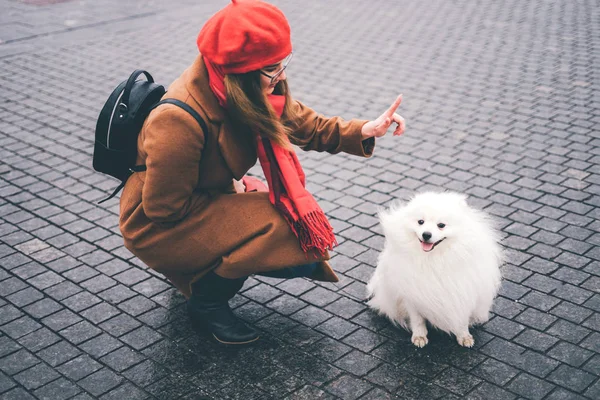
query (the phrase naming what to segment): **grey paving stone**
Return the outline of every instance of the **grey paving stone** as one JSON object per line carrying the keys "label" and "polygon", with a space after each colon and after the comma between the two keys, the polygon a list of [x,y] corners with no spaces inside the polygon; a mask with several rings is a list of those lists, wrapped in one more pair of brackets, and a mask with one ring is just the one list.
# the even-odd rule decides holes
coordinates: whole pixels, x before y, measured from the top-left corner
{"label": "grey paving stone", "polygon": [[504,281],[499,291],[500,295],[508,298],[514,300],[519,300],[531,290],[521,285],[518,285],[509,281]]}
{"label": "grey paving stone", "polygon": [[110,288],[104,291],[99,293],[98,296],[110,303],[117,304],[123,301],[133,297],[137,294],[125,286],[121,285],[117,285]]}
{"label": "grey paving stone", "polygon": [[24,311],[36,319],[40,319],[54,313],[62,308],[60,304],[51,299],[46,297],[24,308]]}
{"label": "grey paving stone", "polygon": [[451,367],[442,372],[434,381],[438,385],[447,389],[454,393],[463,396],[481,382],[481,380],[475,377],[465,374],[461,371]]}
{"label": "grey paving stone", "polygon": [[82,264],[78,260],[70,256],[66,256],[44,264],[48,267],[58,273],[61,273],[72,269]]}
{"label": "grey paving stone", "polygon": [[333,316],[329,313],[313,306],[309,305],[303,309],[291,315],[291,318],[295,320],[308,326],[315,326],[319,324],[332,317]]}
{"label": "grey paving stone", "polygon": [[81,283],[81,287],[88,291],[93,293],[97,293],[107,289],[113,286],[117,285],[117,282],[111,278],[103,275],[98,275],[100,276],[95,276],[88,280]]}
{"label": "grey paving stone", "polygon": [[244,292],[244,296],[249,298],[260,303],[265,303],[270,301],[280,295],[281,291],[264,284],[259,284]]}
{"label": "grey paving stone", "polygon": [[6,336],[2,336],[1,338],[0,336],[0,357],[13,353],[18,350],[22,347],[15,341],[11,339]]}
{"label": "grey paving stone", "polygon": [[299,297],[301,299],[315,306],[319,307],[323,307],[331,303],[339,298],[341,296],[321,287],[317,287]]}
{"label": "grey paving stone", "polygon": [[499,386],[503,386],[518,374],[518,370],[506,364],[493,359],[488,359],[473,369],[473,373],[487,381],[498,385]]}
{"label": "grey paving stone", "polygon": [[25,390],[21,388],[15,388],[3,394],[3,399],[10,400],[32,400],[36,398],[31,395]]}
{"label": "grey paving stone", "polygon": [[596,352],[596,353],[600,352],[600,340],[599,342],[600,337],[600,333],[594,332],[593,331],[582,343],[581,341],[581,346],[585,348]]}
{"label": "grey paving stone", "polygon": [[1,373],[0,374],[0,393],[3,393],[16,386],[17,384],[7,376],[5,374]]}
{"label": "grey paving stone", "polygon": [[567,300],[576,304],[582,304],[592,296],[594,293],[570,284],[566,284],[557,289],[553,294],[557,297]]}
{"label": "grey paving stone", "polygon": [[600,385],[597,381],[596,383],[586,390],[585,395],[590,398],[594,398],[598,397],[599,394],[600,396]]}
{"label": "grey paving stone", "polygon": [[101,330],[93,325],[86,321],[82,321],[60,331],[59,333],[64,337],[71,342],[75,344],[79,344],[87,340],[100,334]]}
{"label": "grey paving stone", "polygon": [[125,285],[130,286],[140,282],[146,279],[150,276],[149,274],[136,268],[132,268],[119,274],[113,276],[113,278]]}
{"label": "grey paving stone", "polygon": [[513,338],[526,328],[523,325],[516,323],[504,318],[497,316],[488,322],[484,325],[484,329],[489,332],[493,334],[497,335],[506,339],[511,339]]}
{"label": "grey paving stone", "polygon": [[388,364],[384,364],[372,371],[366,376],[366,379],[375,384],[383,387],[388,391],[393,393],[406,382],[412,382],[416,381],[416,378],[412,376],[407,372]]}
{"label": "grey paving stone", "polygon": [[28,287],[20,291],[12,294],[5,298],[16,306],[21,308],[26,306],[44,297],[43,294],[34,288]]}
{"label": "grey paving stone", "polygon": [[17,278],[11,277],[11,278],[4,280],[0,289],[0,295],[4,297],[17,292],[27,287],[27,284]]}
{"label": "grey paving stone", "polygon": [[557,318],[547,313],[542,312],[535,310],[532,308],[528,308],[518,316],[514,319],[517,321],[533,328],[543,331],[549,326],[557,320]]}
{"label": "grey paving stone", "polygon": [[546,333],[567,341],[574,343],[579,343],[583,339],[590,333],[589,329],[579,326],[564,320],[559,320],[546,331]]}
{"label": "grey paving stone", "polygon": [[347,375],[344,375],[329,384],[324,388],[328,391],[341,398],[348,399],[357,399],[363,394],[372,388],[372,387],[369,383]]}
{"label": "grey paving stone", "polygon": [[383,336],[373,332],[366,329],[360,328],[342,340],[347,344],[355,348],[364,352],[368,353],[386,341],[387,339]]}
{"label": "grey paving stone", "polygon": [[551,313],[556,316],[563,318],[575,323],[580,323],[594,313],[590,310],[567,302],[562,302],[550,311]]}
{"label": "grey paving stone", "polygon": [[522,346],[513,343],[500,338],[495,338],[481,348],[482,352],[503,361],[508,362],[513,360],[519,357],[525,350]]}
{"label": "grey paving stone", "polygon": [[30,262],[13,269],[11,273],[17,276],[22,279],[27,279],[31,277],[35,276],[47,271],[45,267],[36,262]]}
{"label": "grey paving stone", "polygon": [[153,296],[166,290],[170,288],[169,284],[153,277],[133,286],[133,290],[134,290],[143,295],[149,297]]}
{"label": "grey paving stone", "polygon": [[516,395],[491,384],[485,382],[469,393],[465,398],[469,400],[485,400],[489,399],[508,400],[516,399]]}
{"label": "grey paving stone", "polygon": [[42,327],[41,325],[34,320],[26,316],[24,316],[1,326],[0,329],[3,333],[12,338],[17,339],[34,331]]}
{"label": "grey paving stone", "polygon": [[123,376],[142,387],[144,387],[160,379],[168,374],[167,370],[159,364],[151,360],[147,360],[123,372]]}
{"label": "grey paving stone", "polygon": [[162,339],[161,335],[146,327],[141,327],[125,335],[120,338],[121,340],[131,346],[135,349],[140,350]]}
{"label": "grey paving stone", "polygon": [[591,352],[566,342],[561,342],[547,353],[550,356],[574,367],[579,367],[587,361],[594,353]]}
{"label": "grey paving stone", "polygon": [[570,391],[562,388],[559,388],[554,391],[548,396],[547,395],[547,399],[554,400],[565,399],[582,400],[586,398],[577,394]]}
{"label": "grey paving stone", "polygon": [[535,399],[541,399],[551,391],[555,387],[553,385],[530,375],[522,373],[513,380],[507,387],[510,390],[526,398]]}
{"label": "grey paving stone", "polygon": [[122,377],[120,377],[113,372],[105,368],[97,371],[80,381],[79,384],[80,385],[94,396],[98,396],[110,390],[118,385],[122,381]]}
{"label": "grey paving stone", "polygon": [[22,385],[29,391],[36,389],[60,377],[60,374],[50,367],[44,364],[39,364],[14,376],[14,379]]}
{"label": "grey paving stone", "polygon": [[287,330],[282,334],[280,336],[281,339],[289,343],[293,343],[300,347],[306,347],[310,346],[326,337],[325,335],[311,328],[302,325],[298,325],[288,330]]}
{"label": "grey paving stone", "polygon": [[143,296],[138,295],[119,304],[118,308],[133,316],[137,316],[154,308],[158,305],[157,304]]}
{"label": "grey paving stone", "polygon": [[101,335],[87,341],[78,347],[88,354],[97,359],[122,346],[123,346],[122,342],[115,338],[107,334],[101,334]]}
{"label": "grey paving stone", "polygon": [[73,359],[63,364],[56,369],[66,377],[74,381],[78,381],[81,379],[102,368],[102,365],[87,355],[84,354]]}
{"label": "grey paving stone", "polygon": [[566,365],[562,365],[548,376],[548,380],[561,386],[566,387],[576,392],[580,392],[587,388],[596,378],[595,376],[585,372]]}
{"label": "grey paving stone", "polygon": [[363,376],[365,375],[379,365],[381,362],[374,357],[364,353],[357,351],[353,351],[346,355],[334,363],[338,367],[354,374],[358,376]]}
{"label": "grey paving stone", "polygon": [[67,399],[77,394],[81,391],[78,387],[64,378],[60,378],[34,391],[34,393],[37,398],[47,400],[54,399],[58,400]]}
{"label": "grey paving stone", "polygon": [[365,310],[366,306],[358,302],[345,297],[342,297],[325,307],[325,311],[326,310],[342,318],[349,319],[353,317],[362,311]]}
{"label": "grey paving stone", "polygon": [[27,349],[32,352],[36,352],[42,349],[59,341],[60,337],[51,331],[46,328],[42,328],[23,336],[18,339],[18,342]]}
{"label": "grey paving stone", "polygon": [[314,399],[331,400],[336,398],[334,396],[323,391],[314,386],[310,385],[306,385],[301,388],[297,391],[284,398],[287,400],[307,400]]}
{"label": "grey paving stone", "polygon": [[284,294],[267,303],[268,307],[284,315],[289,315],[305,307],[308,304],[288,294]]}
{"label": "grey paving stone", "polygon": [[118,337],[132,330],[141,325],[141,323],[129,316],[124,314],[120,314],[100,324],[99,327],[106,331]]}
{"label": "grey paving stone", "polygon": [[532,269],[527,263],[524,266],[525,268],[515,266],[510,264],[505,264],[501,269],[503,278],[511,281],[517,283],[521,282],[527,278],[532,275],[532,272],[524,268]]}
{"label": "grey paving stone", "polygon": [[61,276],[52,271],[48,271],[29,279],[28,282],[37,288],[41,290],[48,288],[57,284],[65,280]]}
{"label": "grey paving stone", "polygon": [[36,252],[30,255],[33,259],[41,263],[47,263],[65,256],[65,253],[55,248],[49,247],[42,250]]}
{"label": "grey paving stone", "polygon": [[[125,397],[129,399],[136,400],[140,400],[148,398],[149,394],[136,387],[129,383],[125,383],[117,388],[102,396],[101,398],[104,400],[117,400],[121,399]],[[194,390],[193,396],[187,397],[190,399],[195,398],[201,398],[202,392],[198,390]]]}
{"label": "grey paving stone", "polygon": [[100,360],[114,370],[120,372],[133,366],[147,359],[141,354],[127,347],[122,347],[104,356]]}
{"label": "grey paving stone", "polygon": [[561,364],[557,361],[538,353],[528,350],[515,359],[506,361],[511,364],[525,371],[541,378],[545,377]]}
{"label": "grey paving stone", "polygon": [[344,337],[358,329],[358,326],[337,317],[332,317],[325,322],[315,327],[315,329],[323,333],[336,339],[340,339]]}
{"label": "grey paving stone", "polygon": [[33,366],[40,363],[39,359],[25,349],[20,350],[15,352],[0,359],[0,370],[4,373],[8,375],[12,375],[16,374]]}

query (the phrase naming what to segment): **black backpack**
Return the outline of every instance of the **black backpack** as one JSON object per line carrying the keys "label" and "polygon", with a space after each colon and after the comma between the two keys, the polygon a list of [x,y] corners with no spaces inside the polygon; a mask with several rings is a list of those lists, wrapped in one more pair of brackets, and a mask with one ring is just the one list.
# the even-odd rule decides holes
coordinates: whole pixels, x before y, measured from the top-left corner
{"label": "black backpack", "polygon": [[[99,202],[99,204],[112,198],[123,188],[128,178],[134,173],[147,170],[145,165],[135,165],[137,154],[137,138],[144,122],[151,110],[162,104],[173,104],[185,110],[194,117],[206,135],[208,130],[204,121],[196,111],[184,102],[174,99],[168,99],[160,100],[166,93],[165,87],[154,82],[154,78],[145,70],[135,70],[128,79],[117,86],[111,94],[101,110],[96,126],[93,159],[93,167],[96,171],[105,173],[122,181],[109,197]],[[147,81],[136,79],[142,74],[146,75]]]}

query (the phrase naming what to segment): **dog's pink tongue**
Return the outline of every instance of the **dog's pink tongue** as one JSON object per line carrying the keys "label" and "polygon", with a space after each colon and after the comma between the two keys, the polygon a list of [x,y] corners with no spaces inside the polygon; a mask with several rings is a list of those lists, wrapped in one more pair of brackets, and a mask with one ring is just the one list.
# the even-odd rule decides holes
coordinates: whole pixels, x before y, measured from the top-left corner
{"label": "dog's pink tongue", "polygon": [[433,243],[429,243],[421,242],[422,248],[425,252],[427,252],[431,251],[434,245]]}

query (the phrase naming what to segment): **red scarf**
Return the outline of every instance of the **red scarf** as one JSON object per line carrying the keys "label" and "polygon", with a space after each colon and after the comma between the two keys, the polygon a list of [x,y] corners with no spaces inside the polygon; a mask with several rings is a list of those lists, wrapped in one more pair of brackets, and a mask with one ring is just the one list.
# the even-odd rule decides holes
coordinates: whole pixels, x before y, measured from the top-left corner
{"label": "red scarf", "polygon": [[[269,187],[269,198],[271,202],[282,214],[299,240],[302,249],[307,255],[312,252],[322,256],[327,249],[331,250],[337,243],[331,226],[326,216],[313,197],[305,188],[305,176],[294,150],[287,150],[257,133],[257,154]],[[224,75],[219,66],[215,65],[204,59],[209,74],[209,85],[222,107],[227,108],[226,93],[224,82]],[[285,95],[269,95],[268,98],[277,115],[281,117],[285,104]]]}

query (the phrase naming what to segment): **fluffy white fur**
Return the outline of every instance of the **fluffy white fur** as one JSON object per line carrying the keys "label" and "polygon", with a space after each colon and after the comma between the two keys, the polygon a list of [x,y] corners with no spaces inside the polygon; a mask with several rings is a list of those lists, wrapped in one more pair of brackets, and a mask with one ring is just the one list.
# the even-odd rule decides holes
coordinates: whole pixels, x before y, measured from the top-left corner
{"label": "fluffy white fur", "polygon": [[[412,332],[412,342],[420,348],[428,343],[426,322],[443,331],[455,335],[459,344],[471,348],[475,342],[469,331],[470,325],[487,321],[492,304],[500,286],[501,278],[502,249],[499,243],[499,235],[488,216],[483,212],[468,206],[465,195],[450,192],[440,193],[427,192],[418,194],[406,204],[397,204],[379,214],[386,241],[375,272],[367,286],[371,298],[369,305],[389,319]],[[428,231],[432,237],[426,242],[422,235]],[[441,241],[430,250],[431,244]],[[442,229],[437,224],[446,224]]]}

